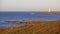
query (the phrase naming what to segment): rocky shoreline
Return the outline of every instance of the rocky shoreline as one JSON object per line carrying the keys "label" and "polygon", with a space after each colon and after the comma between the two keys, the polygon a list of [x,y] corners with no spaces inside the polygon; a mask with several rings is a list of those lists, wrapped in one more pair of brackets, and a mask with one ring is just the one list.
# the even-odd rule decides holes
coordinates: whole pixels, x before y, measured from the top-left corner
{"label": "rocky shoreline", "polygon": [[40,12],[38,13],[45,14],[60,14],[60,12],[54,12],[50,11],[52,12]]}
{"label": "rocky shoreline", "polygon": [[[38,23],[42,23],[42,22],[52,22],[52,21],[45,21],[45,20],[30,20],[30,21],[25,21],[25,20],[22,20],[22,21],[4,21],[5,23],[12,23],[12,24],[38,24]],[[57,20],[54,20],[57,21]],[[54,21],[53,22],[54,22]]]}

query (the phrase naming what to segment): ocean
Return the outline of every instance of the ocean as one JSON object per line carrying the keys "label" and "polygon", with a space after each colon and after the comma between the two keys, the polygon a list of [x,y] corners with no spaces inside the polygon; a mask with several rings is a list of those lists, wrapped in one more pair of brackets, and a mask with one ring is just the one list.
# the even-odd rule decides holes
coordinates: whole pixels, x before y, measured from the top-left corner
{"label": "ocean", "polygon": [[10,27],[14,26],[12,27],[17,26],[21,26],[25,24],[7,24],[2,21],[8,20],[15,21],[29,20],[27,21],[32,20],[45,20],[49,21],[54,20],[60,20],[60,14],[43,14],[36,12],[0,12],[0,28],[5,28]]}

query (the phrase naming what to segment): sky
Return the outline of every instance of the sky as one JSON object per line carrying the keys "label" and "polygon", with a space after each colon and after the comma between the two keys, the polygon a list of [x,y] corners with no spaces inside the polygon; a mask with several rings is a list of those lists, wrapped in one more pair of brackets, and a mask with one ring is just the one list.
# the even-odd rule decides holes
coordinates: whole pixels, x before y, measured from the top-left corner
{"label": "sky", "polygon": [[51,12],[52,10],[55,11],[60,11],[60,0],[0,0],[0,11],[48,11],[50,7]]}

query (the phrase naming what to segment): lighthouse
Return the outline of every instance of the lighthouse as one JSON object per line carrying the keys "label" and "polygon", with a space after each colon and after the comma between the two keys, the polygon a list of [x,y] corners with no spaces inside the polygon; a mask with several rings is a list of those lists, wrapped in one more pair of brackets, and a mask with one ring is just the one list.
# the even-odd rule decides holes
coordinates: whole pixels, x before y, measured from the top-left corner
{"label": "lighthouse", "polygon": [[49,12],[51,11],[49,7],[48,13]]}

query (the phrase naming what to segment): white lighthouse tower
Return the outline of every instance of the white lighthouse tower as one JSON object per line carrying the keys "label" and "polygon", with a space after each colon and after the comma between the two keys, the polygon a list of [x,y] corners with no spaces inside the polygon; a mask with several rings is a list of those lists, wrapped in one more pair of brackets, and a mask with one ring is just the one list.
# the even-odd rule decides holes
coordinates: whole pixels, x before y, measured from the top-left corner
{"label": "white lighthouse tower", "polygon": [[49,8],[48,12],[51,12],[51,9]]}

